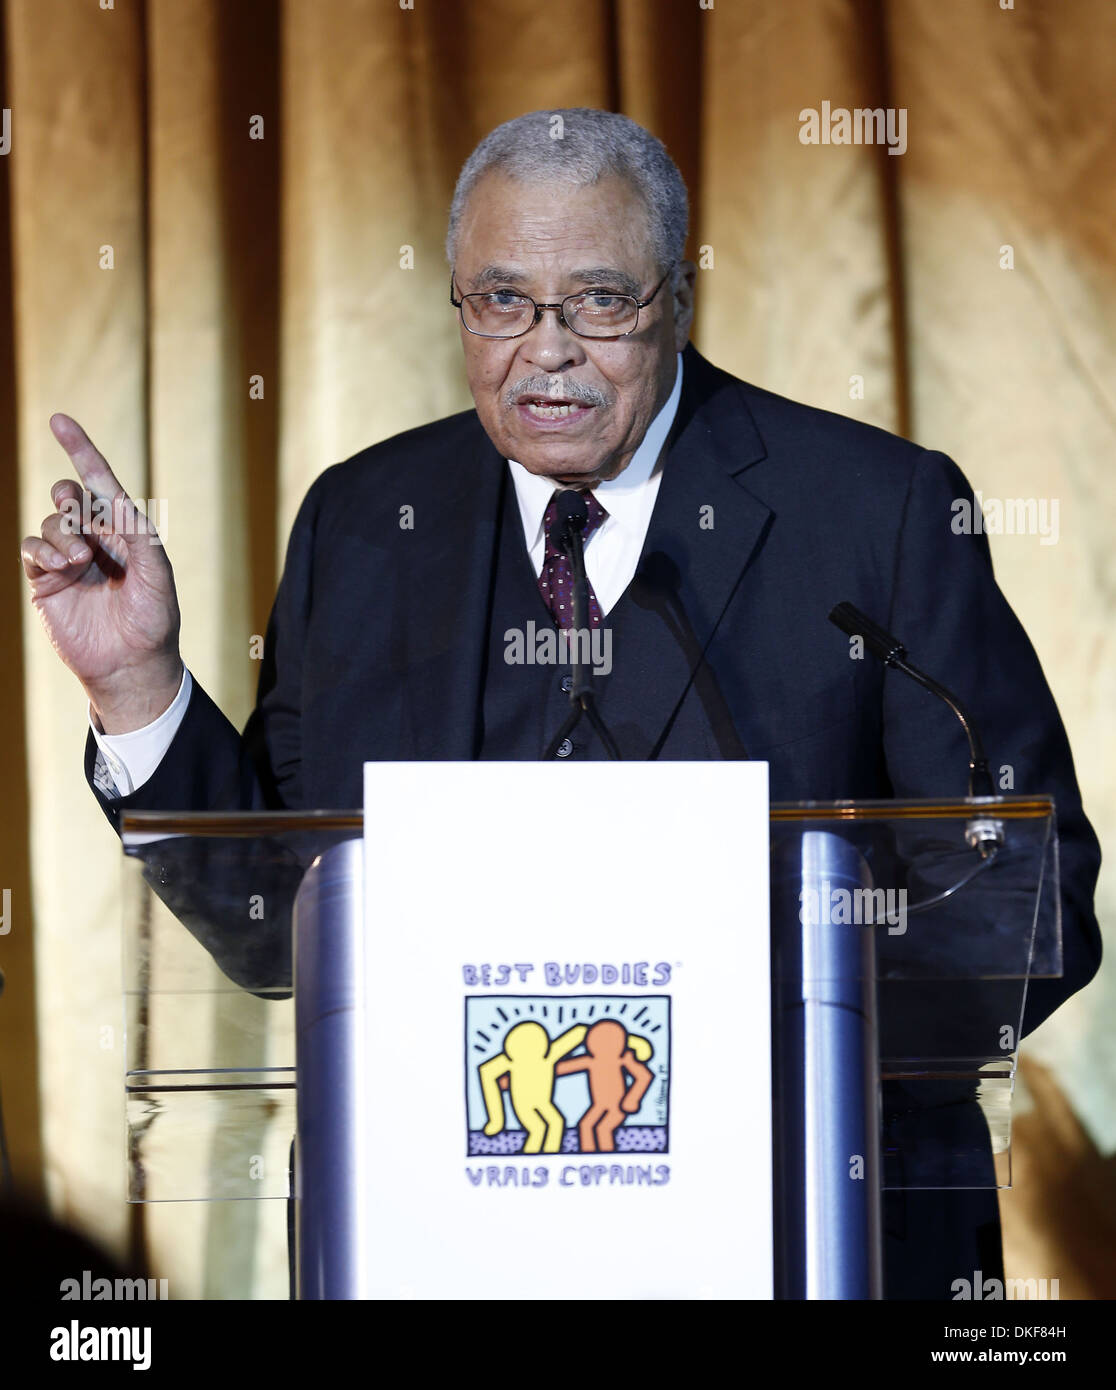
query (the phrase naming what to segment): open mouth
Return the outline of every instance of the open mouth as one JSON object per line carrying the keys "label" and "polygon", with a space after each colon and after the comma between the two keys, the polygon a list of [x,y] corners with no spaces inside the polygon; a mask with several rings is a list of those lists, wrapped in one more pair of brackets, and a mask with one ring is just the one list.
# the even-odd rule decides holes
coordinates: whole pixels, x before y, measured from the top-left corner
{"label": "open mouth", "polygon": [[521,397],[518,402],[519,407],[532,419],[554,421],[574,418],[594,408],[581,402],[568,399],[547,397]]}

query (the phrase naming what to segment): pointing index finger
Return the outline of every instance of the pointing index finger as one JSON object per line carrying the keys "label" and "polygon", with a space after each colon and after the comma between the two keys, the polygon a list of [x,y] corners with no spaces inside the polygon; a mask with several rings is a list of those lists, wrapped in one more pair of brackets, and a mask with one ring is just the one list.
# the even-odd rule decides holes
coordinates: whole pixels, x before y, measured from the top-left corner
{"label": "pointing index finger", "polygon": [[108,463],[92,443],[80,425],[70,417],[61,413],[55,413],[50,419],[51,432],[66,451],[82,483],[94,497],[115,501],[122,497],[127,499],[128,495],[112,471]]}

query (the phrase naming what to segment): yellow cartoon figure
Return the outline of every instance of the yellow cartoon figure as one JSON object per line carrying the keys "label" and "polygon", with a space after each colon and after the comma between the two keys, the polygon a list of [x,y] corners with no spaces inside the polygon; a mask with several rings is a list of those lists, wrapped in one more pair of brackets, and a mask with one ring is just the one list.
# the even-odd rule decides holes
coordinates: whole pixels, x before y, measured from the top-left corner
{"label": "yellow cartoon figure", "polygon": [[508,1087],[516,1115],[527,1134],[522,1153],[560,1153],[566,1121],[553,1102],[556,1064],[584,1041],[587,1029],[584,1025],[575,1025],[552,1042],[542,1024],[532,1021],[524,1021],[513,1026],[505,1036],[503,1052],[481,1064],[478,1069],[488,1120],[483,1133],[491,1138],[506,1128],[501,1087]]}

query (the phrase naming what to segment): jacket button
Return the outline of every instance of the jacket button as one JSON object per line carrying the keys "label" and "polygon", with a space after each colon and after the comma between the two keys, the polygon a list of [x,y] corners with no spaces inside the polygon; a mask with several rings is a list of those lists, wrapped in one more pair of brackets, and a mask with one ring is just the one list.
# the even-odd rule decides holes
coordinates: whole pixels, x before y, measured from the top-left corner
{"label": "jacket button", "polygon": [[561,682],[561,690],[566,693],[569,693],[572,689],[573,683],[573,679],[572,675],[568,674],[562,677]]}
{"label": "jacket button", "polygon": [[570,756],[574,750],[574,745],[568,737],[563,739],[556,751],[556,756],[560,758],[566,758]]}

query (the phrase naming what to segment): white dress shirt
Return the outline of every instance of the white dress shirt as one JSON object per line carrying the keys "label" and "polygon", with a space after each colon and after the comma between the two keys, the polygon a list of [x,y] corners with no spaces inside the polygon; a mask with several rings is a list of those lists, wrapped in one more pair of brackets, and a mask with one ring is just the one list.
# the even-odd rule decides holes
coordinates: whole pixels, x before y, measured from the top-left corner
{"label": "white dress shirt", "polygon": [[[682,356],[678,353],[675,383],[668,399],[654,419],[626,468],[615,478],[599,483],[592,491],[609,515],[590,537],[585,548],[586,573],[604,615],[614,607],[633,578],[642,552],[662,475],[662,450],[678,410],[682,381]],[[99,753],[93,780],[108,793],[108,778],[121,796],[129,794],[150,778],[169,748],[186,712],[192,688],[192,677],[186,669],[178,692],[168,709],[149,725],[125,734],[107,735],[95,726],[90,708],[89,722]],[[541,574],[545,551],[543,516],[556,488],[549,478],[532,474],[516,461],[507,460],[515,487],[526,545],[536,576]]]}
{"label": "white dress shirt", "polygon": [[179,689],[171,704],[157,719],[139,729],[123,734],[109,735],[99,730],[94,722],[91,705],[89,711],[89,723],[100,754],[94,772],[94,781],[107,796],[112,794],[101,774],[102,763],[119,796],[130,794],[150,778],[169,748],[186,712],[192,689],[192,677],[185,667]]}
{"label": "white dress shirt", "polygon": [[[682,385],[682,357],[678,355],[675,382],[670,396],[652,422],[627,467],[613,479],[599,483],[592,491],[609,516],[589,538],[585,548],[586,573],[603,614],[607,614],[616,604],[634,576],[644,544],[662,476],[661,455],[677,411]],[[541,575],[545,554],[544,513],[556,490],[552,479],[530,473],[515,460],[507,461],[514,482],[528,551],[536,576]]]}

